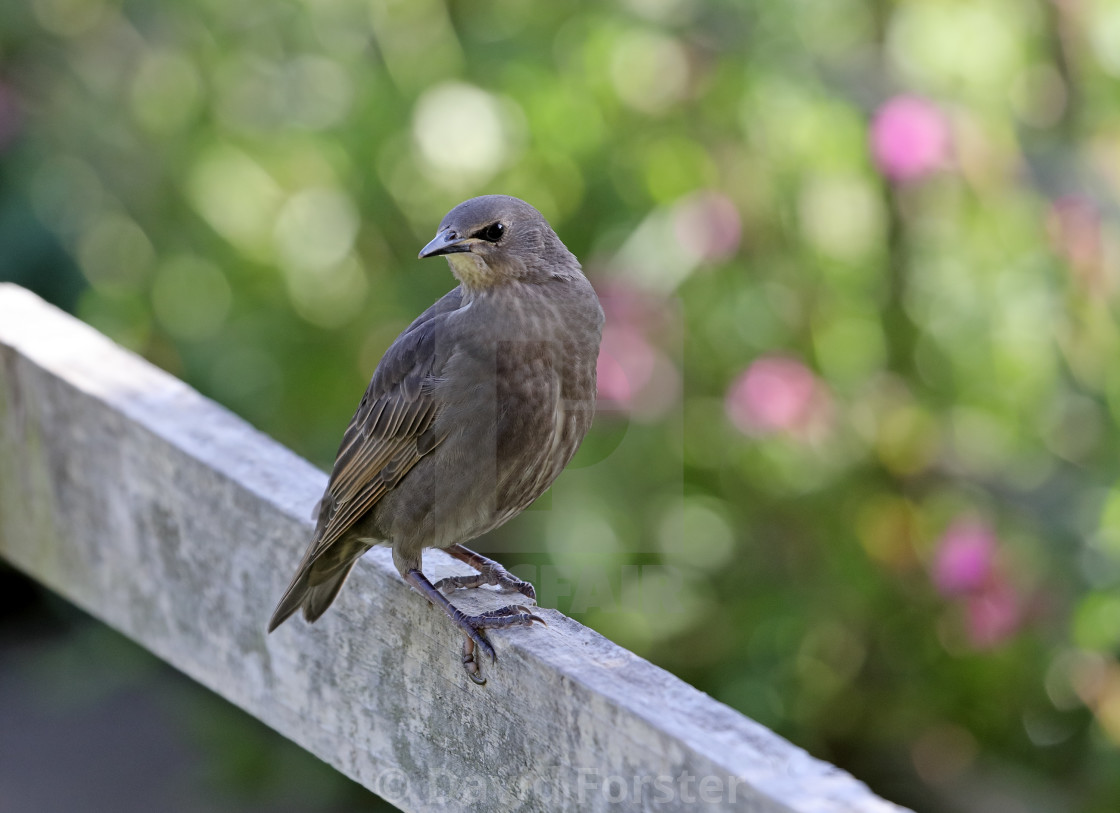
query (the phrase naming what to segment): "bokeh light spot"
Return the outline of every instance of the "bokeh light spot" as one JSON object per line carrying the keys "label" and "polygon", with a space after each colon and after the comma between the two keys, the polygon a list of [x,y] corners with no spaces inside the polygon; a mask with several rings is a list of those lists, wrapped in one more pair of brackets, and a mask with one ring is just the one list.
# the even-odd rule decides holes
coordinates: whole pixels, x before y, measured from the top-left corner
{"label": "bokeh light spot", "polygon": [[106,13],[105,2],[101,0],[34,0],[32,7],[37,20],[45,29],[60,36],[72,37],[82,34],[98,24]]}
{"label": "bokeh light spot", "polygon": [[868,315],[851,314],[829,318],[821,318],[814,325],[813,331],[814,349],[817,361],[826,377],[833,383],[851,387],[860,383],[883,368],[887,360],[886,342],[879,321]]}
{"label": "bokeh light spot", "polygon": [[1120,596],[1103,593],[1093,593],[1084,597],[1077,608],[1073,621],[1073,632],[1075,644],[1085,649],[1103,652],[1112,651],[1120,642]]}
{"label": "bokeh light spot", "polygon": [[949,155],[949,127],[943,113],[929,101],[915,96],[898,96],[885,103],[876,113],[871,126],[871,146],[874,159],[881,172],[891,180],[900,181],[916,180],[945,166]]}
{"label": "bokeh light spot", "polygon": [[725,564],[734,553],[735,545],[734,536],[724,508],[715,501],[696,498],[689,498],[673,502],[661,519],[658,530],[658,543],[666,561],[675,566],[688,569],[714,570]]}
{"label": "bokeh light spot", "polygon": [[201,155],[190,172],[188,188],[192,204],[199,213],[217,232],[243,252],[257,259],[269,260],[273,220],[282,200],[282,191],[269,173],[245,153],[231,146],[221,145],[210,148]]}
{"label": "bokeh light spot", "polygon": [[1120,78],[1120,6],[1111,2],[1091,3],[1091,19],[1085,21],[1085,32],[1088,38],[1093,55],[1103,70],[1113,77]]}
{"label": "bokeh light spot", "polygon": [[824,254],[844,261],[858,261],[866,258],[881,245],[885,231],[885,213],[881,199],[867,182],[856,176],[812,175],[802,189],[797,203],[800,227],[808,242]]}
{"label": "bokeh light spot", "polygon": [[920,87],[929,87],[957,93],[964,91],[993,102],[1005,100],[1007,89],[1024,64],[1023,42],[1030,41],[1024,30],[1031,24],[1033,15],[1021,13],[1022,6],[1012,0],[988,0],[984,2],[955,3],[936,0],[913,0],[898,5],[891,17],[888,35],[888,54],[904,75]]}
{"label": "bokeh light spot", "polygon": [[413,113],[412,132],[421,157],[433,182],[446,187],[485,183],[501,168],[512,161],[519,149],[515,123],[508,103],[504,103],[491,93],[474,86],[458,82],[449,82],[432,87],[418,99]]}
{"label": "bokeh light spot", "polygon": [[348,115],[353,101],[353,84],[347,71],[341,64],[327,57],[313,54],[304,54],[280,61],[271,61],[256,55],[239,55],[225,64],[219,74],[219,116],[231,130],[248,132],[271,131],[281,128],[320,130],[336,125]]}
{"label": "bokeh light spot", "polygon": [[298,191],[286,201],[278,214],[274,230],[274,238],[279,259],[285,267],[298,270],[321,269],[337,263],[348,254],[353,246],[360,224],[355,205],[348,195],[340,189],[331,187],[317,187]]}
{"label": "bokeh light spot", "polygon": [[620,99],[631,108],[649,114],[660,113],[682,99],[688,87],[689,75],[688,57],[682,45],[672,37],[655,31],[636,30],[623,33],[614,47],[610,64],[610,74],[613,85]]}
{"label": "bokeh light spot", "polygon": [[229,284],[221,270],[205,260],[191,256],[176,256],[161,264],[157,270],[152,285],[153,310],[161,325],[174,337],[190,341],[209,338],[217,334],[225,324],[231,308],[232,294]]}
{"label": "bokeh light spot", "polygon": [[137,120],[150,132],[164,134],[179,130],[194,116],[199,106],[201,94],[201,80],[193,63],[183,55],[170,51],[154,51],[143,58],[132,82],[132,107]]}
{"label": "bokeh light spot", "polygon": [[729,259],[738,249],[741,236],[741,218],[733,201],[721,193],[713,191],[704,191],[685,197],[676,204],[674,212],[674,230],[678,243],[691,255],[700,261],[714,263]]}
{"label": "bokeh light spot", "polygon": [[979,591],[988,583],[993,573],[997,541],[991,528],[977,520],[960,520],[953,523],[939,541],[933,567],[933,582],[944,595],[956,595]]}
{"label": "bokeh light spot", "polygon": [[830,397],[815,375],[802,363],[795,359],[777,356],[758,358],[739,377],[728,390],[726,401],[727,413],[733,424],[744,433],[754,435],[785,432],[797,435],[811,430],[827,419],[830,412]]}
{"label": "bokeh light spot", "polygon": [[620,543],[616,532],[605,516],[597,510],[587,507],[576,512],[565,518],[565,522],[552,522],[547,525],[546,543],[549,551],[560,561],[575,561],[596,560],[601,563],[604,556],[609,561],[619,554]]}
{"label": "bokeh light spot", "polygon": [[96,219],[82,236],[78,245],[78,261],[85,275],[95,287],[120,288],[137,288],[150,271],[155,255],[152,244],[141,228],[131,219],[118,213],[106,212]]}
{"label": "bokeh light spot", "polygon": [[368,290],[368,280],[365,270],[357,258],[350,256],[331,266],[303,270],[289,268],[286,274],[287,287],[296,312],[308,322],[324,328],[337,328],[349,322],[361,312]]}

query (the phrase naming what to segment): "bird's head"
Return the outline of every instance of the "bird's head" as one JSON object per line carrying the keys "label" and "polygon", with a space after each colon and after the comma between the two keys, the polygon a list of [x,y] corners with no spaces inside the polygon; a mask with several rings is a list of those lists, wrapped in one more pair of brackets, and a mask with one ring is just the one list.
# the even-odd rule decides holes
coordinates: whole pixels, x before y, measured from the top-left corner
{"label": "bird's head", "polygon": [[578,273],[579,265],[540,213],[530,205],[519,199],[503,195],[487,195],[468,200],[453,208],[441,221],[435,238],[420,251],[419,258],[445,255],[454,274],[468,289],[488,289],[509,280],[530,278],[539,274],[548,275]]}

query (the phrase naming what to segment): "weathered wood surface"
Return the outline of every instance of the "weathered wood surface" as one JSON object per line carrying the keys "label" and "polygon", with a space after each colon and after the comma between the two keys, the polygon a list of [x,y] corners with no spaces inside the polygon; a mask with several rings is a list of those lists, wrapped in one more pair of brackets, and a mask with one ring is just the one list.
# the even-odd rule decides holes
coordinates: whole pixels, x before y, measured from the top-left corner
{"label": "weathered wood surface", "polygon": [[[264,626],[312,531],[309,515],[326,482],[323,473],[197,392],[16,286],[0,284],[0,553],[5,559],[404,810],[596,810],[885,811],[899,810],[838,769],[812,758],[761,726],[555,611],[543,610],[548,626],[492,632],[499,659],[483,688],[471,684],[458,663],[459,633],[400,580],[386,551],[374,550],[361,561],[333,609],[312,628],[296,618],[268,637]],[[428,553],[425,567],[434,578],[464,569],[442,553]]]}

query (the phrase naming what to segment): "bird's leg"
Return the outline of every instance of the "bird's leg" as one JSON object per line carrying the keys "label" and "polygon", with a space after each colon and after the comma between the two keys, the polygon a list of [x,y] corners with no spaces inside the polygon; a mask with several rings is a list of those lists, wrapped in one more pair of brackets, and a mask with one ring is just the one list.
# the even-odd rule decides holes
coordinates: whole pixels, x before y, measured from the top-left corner
{"label": "bird's leg", "polygon": [[443,593],[465,588],[475,588],[485,584],[498,587],[501,593],[519,592],[531,600],[536,601],[535,587],[529,583],[518,578],[505,569],[501,564],[463,546],[457,544],[445,549],[448,554],[478,570],[477,574],[472,575],[445,577],[434,586]]}
{"label": "bird's leg", "polygon": [[530,625],[535,621],[546,623],[526,607],[519,605],[508,606],[471,616],[467,615],[457,608],[417,569],[409,569],[404,576],[405,580],[431,602],[439,606],[452,621],[459,627],[466,637],[463,648],[462,663],[471,680],[477,684],[485,684],[485,679],[481,674],[476,657],[476,650],[480,650],[490,657],[492,663],[496,661],[496,653],[482,630],[522,625]]}

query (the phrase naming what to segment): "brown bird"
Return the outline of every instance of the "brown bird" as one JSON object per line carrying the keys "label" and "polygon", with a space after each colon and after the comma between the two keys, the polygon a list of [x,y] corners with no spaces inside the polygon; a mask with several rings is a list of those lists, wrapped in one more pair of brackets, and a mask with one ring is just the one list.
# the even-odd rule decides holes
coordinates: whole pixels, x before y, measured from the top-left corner
{"label": "brown bird", "polygon": [[[442,609],[464,633],[463,664],[473,681],[482,683],[475,647],[497,660],[483,630],[542,621],[522,604],[470,616],[457,609],[442,593],[486,584],[536,600],[533,586],[461,544],[502,525],[525,509],[550,486],[576,452],[592,422],[596,392],[596,364],[604,316],[598,300],[579,263],[536,209],[513,196],[489,195],[468,200],[449,211],[419,258],[444,255],[460,284],[424,312],[394,341],[379,363],[342,440],[318,514],[314,537],[270,622],[269,633],[300,608],[310,623],[327,611],[356,560],[374,545],[391,545],[394,563],[405,581]],[[434,585],[422,574],[422,551],[437,546],[479,571],[474,575],[447,578]]]}

